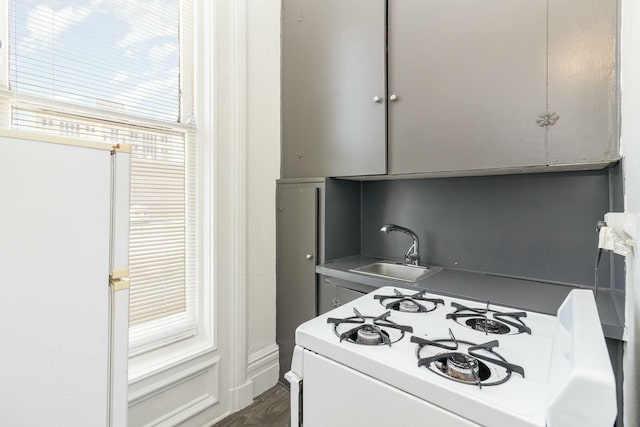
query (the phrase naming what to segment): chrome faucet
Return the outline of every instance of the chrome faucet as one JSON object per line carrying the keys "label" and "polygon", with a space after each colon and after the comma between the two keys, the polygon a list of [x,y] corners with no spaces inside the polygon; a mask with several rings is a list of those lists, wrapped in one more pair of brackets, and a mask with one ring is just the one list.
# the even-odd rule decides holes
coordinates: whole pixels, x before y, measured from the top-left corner
{"label": "chrome faucet", "polygon": [[405,260],[408,264],[415,265],[419,265],[419,241],[417,235],[412,231],[407,228],[403,227],[393,224],[384,224],[380,229],[381,232],[390,233],[388,232],[395,231],[400,232],[409,235],[413,239],[412,244],[409,248],[405,255]]}

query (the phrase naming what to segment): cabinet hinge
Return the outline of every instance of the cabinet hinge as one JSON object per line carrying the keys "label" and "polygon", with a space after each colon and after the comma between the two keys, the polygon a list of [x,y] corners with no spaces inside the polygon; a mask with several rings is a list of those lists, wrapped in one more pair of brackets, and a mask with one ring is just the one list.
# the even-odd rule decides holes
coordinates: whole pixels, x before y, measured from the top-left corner
{"label": "cabinet hinge", "polygon": [[543,114],[538,116],[536,122],[538,126],[543,127],[552,126],[557,123],[560,117],[559,116],[556,112],[551,112],[553,113],[549,113]]}

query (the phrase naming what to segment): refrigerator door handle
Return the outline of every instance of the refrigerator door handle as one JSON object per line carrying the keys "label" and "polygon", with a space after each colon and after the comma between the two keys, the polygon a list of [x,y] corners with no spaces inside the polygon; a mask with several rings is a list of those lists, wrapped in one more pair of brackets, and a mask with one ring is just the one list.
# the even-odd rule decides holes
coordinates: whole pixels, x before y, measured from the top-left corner
{"label": "refrigerator door handle", "polygon": [[117,291],[128,290],[130,287],[130,279],[127,277],[114,278],[110,277],[109,282],[109,284],[113,290],[117,292]]}
{"label": "refrigerator door handle", "polygon": [[118,279],[125,278],[129,277],[129,271],[128,267],[123,269],[117,270],[112,271],[110,275],[109,276],[110,280],[113,279]]}
{"label": "refrigerator door handle", "polygon": [[109,284],[113,289],[114,291],[118,291],[130,288],[129,269],[127,267],[126,269],[114,270],[109,276]]}

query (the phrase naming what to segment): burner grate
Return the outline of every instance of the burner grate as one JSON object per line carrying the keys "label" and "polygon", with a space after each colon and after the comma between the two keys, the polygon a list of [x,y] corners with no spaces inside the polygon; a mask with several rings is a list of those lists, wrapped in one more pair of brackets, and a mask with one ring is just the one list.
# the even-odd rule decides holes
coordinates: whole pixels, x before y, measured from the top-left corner
{"label": "burner grate", "polygon": [[421,291],[411,295],[402,293],[396,289],[394,289],[394,295],[375,295],[374,299],[379,300],[382,305],[387,309],[404,312],[415,313],[420,313],[431,312],[437,308],[438,304],[442,304],[444,307],[444,300],[440,299],[423,297],[426,291]]}
{"label": "burner grate", "polygon": [[485,308],[472,308],[453,301],[450,305],[456,309],[453,313],[447,313],[446,318],[455,321],[463,326],[489,334],[518,334],[523,333],[532,334],[531,329],[521,320],[527,316],[527,312],[501,312],[490,308],[490,304],[488,301]]}
{"label": "burner grate", "polygon": [[[451,330],[449,330],[450,339],[443,339],[429,340],[414,336],[411,337],[411,341],[418,344],[417,354],[419,367],[425,367],[439,375],[451,380],[467,384],[474,384],[481,388],[485,386],[492,386],[502,384],[509,380],[514,372],[524,377],[524,369],[520,366],[507,362],[505,358],[493,350],[499,346],[499,342],[495,340],[480,344],[456,339]],[[448,351],[425,357],[421,357],[421,352],[428,347],[441,348]],[[503,373],[492,379],[490,366],[504,369]]]}
{"label": "burner grate", "polygon": [[[334,330],[341,342],[345,340],[352,343],[366,345],[386,345],[390,346],[404,337],[405,332],[413,332],[413,327],[398,324],[388,319],[392,312],[388,311],[378,316],[364,316],[355,308],[353,309],[355,316],[344,318],[328,318],[327,323],[334,325]],[[353,324],[359,325],[342,332],[338,328],[343,326]],[[391,331],[398,331],[393,338]]]}

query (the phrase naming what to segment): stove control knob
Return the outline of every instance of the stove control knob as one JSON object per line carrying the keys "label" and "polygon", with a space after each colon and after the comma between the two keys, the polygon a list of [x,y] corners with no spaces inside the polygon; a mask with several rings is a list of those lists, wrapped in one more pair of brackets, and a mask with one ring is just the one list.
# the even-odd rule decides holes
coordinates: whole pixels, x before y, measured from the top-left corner
{"label": "stove control knob", "polygon": [[338,307],[341,305],[340,301],[338,299],[334,298],[332,301],[332,303],[333,307],[337,308]]}

